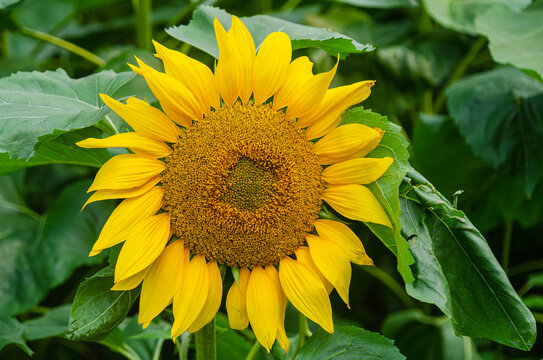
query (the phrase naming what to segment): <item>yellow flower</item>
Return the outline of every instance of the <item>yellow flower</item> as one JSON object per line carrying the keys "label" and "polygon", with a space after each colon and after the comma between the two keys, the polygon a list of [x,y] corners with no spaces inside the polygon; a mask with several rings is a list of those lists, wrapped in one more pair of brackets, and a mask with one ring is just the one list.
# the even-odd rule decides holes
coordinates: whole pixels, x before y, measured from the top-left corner
{"label": "yellow flower", "polygon": [[160,103],[162,111],[141,100],[129,98],[124,105],[103,94],[102,100],[135,130],[101,139],[87,139],[77,144],[86,148],[126,147],[134,153],[113,156],[99,171],[88,192],[95,191],[87,203],[104,199],[125,198],[110,216],[91,252],[91,256],[124,241],[116,266],[114,290],[129,290],[141,284],[139,322],[146,326],[172,302],[175,320],[170,334],[175,338],[185,331],[196,332],[212,320],[219,308],[223,294],[220,264],[239,269],[239,278],[228,290],[225,303],[232,329],[245,329],[250,323],[258,340],[269,351],[276,339],[284,350],[288,349],[284,320],[287,299],[302,313],[329,332],[334,332],[329,294],[335,288],[347,305],[351,272],[350,262],[366,265],[373,264],[357,236],[344,223],[317,218],[323,201],[349,219],[391,226],[389,219],[377,200],[364,185],[377,180],[393,162],[391,158],[364,158],[380,141],[384,131],[359,124],[338,126],[341,114],[349,107],[367,98],[374,83],[369,81],[328,89],[337,67],[317,75],[312,74],[312,64],[306,56],[292,60],[291,41],[285,33],[275,32],[267,36],[257,54],[251,34],[238,18],[232,16],[232,25],[228,33],[216,19],[214,25],[220,56],[214,73],[199,62],[155,42],[157,55],[164,63],[165,73],[159,72],[140,61],[133,70],[144,78]]}

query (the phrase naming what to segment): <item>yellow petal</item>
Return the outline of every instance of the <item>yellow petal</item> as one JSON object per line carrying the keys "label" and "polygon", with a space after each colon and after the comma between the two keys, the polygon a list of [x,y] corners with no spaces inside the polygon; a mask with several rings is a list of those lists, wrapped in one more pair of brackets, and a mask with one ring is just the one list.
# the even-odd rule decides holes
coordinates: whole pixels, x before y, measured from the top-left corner
{"label": "yellow petal", "polygon": [[214,24],[215,33],[219,50],[219,58],[215,70],[215,79],[216,85],[223,100],[227,105],[232,106],[240,94],[243,80],[242,70],[238,68],[238,63],[240,63],[239,54],[236,46],[228,35],[223,27],[215,17]]}
{"label": "yellow petal", "polygon": [[138,286],[143,280],[146,275],[149,271],[150,270],[150,266],[148,266],[148,267],[141,271],[123,280],[116,283],[111,289],[111,290],[116,291],[124,291],[131,290]]}
{"label": "yellow petal", "polygon": [[326,278],[320,271],[315,264],[310,254],[309,248],[305,246],[300,246],[295,252],[298,263],[299,262],[306,266],[310,270],[321,280],[326,289],[328,294],[330,294],[334,287]]}
{"label": "yellow petal", "polygon": [[362,243],[353,231],[347,226],[339,222],[325,219],[319,219],[315,221],[315,227],[320,237],[330,240],[340,247],[347,255],[350,261],[356,264],[363,265],[373,265],[373,262],[366,252]]}
{"label": "yellow petal", "polygon": [[255,59],[255,45],[251,34],[241,20],[237,16],[232,16],[231,21],[232,24],[228,34],[233,44],[235,44],[237,49],[239,62],[237,65],[238,67],[238,73],[240,77],[240,93],[239,95],[243,103],[247,103],[251,95],[252,91],[251,77],[252,77],[253,66]]}
{"label": "yellow petal", "polygon": [[151,216],[134,225],[128,236],[128,237],[121,250],[116,264],[115,273],[115,283],[127,278],[142,270],[154,262],[164,249],[168,241],[170,234],[170,216],[167,212],[160,214]]}
{"label": "yellow petal", "polygon": [[164,112],[174,121],[179,124],[186,127],[191,125],[192,121],[201,119],[204,112],[202,107],[198,102],[192,92],[178,80],[166,74],[160,72],[147,65],[136,57],[139,67],[139,69],[129,64],[133,70],[144,77],[149,87],[160,103]]}
{"label": "yellow petal", "polygon": [[284,82],[286,78],[288,66],[290,64],[292,53],[291,42],[289,36],[283,32],[271,32],[264,40],[257,53],[253,69],[252,82],[253,91],[254,95],[255,105],[259,105],[275,94]]}
{"label": "yellow petal", "polygon": [[125,240],[134,225],[155,214],[161,208],[163,201],[163,191],[162,187],[154,187],[146,193],[140,196],[123,200],[112,213],[104,225],[98,238],[93,247],[89,256],[93,256],[99,253],[104,249],[111,247]]}
{"label": "yellow petal", "polygon": [[196,332],[213,320],[220,306],[222,297],[222,278],[217,263],[213,261],[207,264],[209,277],[209,292],[204,306],[194,323],[189,326],[188,331],[192,333]]}
{"label": "yellow petal", "polygon": [[393,162],[393,159],[389,157],[383,158],[357,158],[348,160],[334,164],[323,170],[322,177],[327,184],[337,185],[360,184],[368,184],[375,181],[381,177]]}
{"label": "yellow petal", "polygon": [[338,212],[342,215],[350,219],[379,224],[392,228],[392,225],[386,213],[371,191],[362,185],[342,185],[329,187],[323,191],[323,199]]}
{"label": "yellow petal", "polygon": [[356,157],[364,157],[377,147],[385,133],[385,131],[377,127],[373,127],[372,129],[376,131],[379,135],[378,138],[376,138],[372,140],[359,151],[355,156]]}
{"label": "yellow petal", "polygon": [[313,151],[319,156],[319,160],[321,164],[325,165],[343,161],[356,157],[360,151],[364,149],[367,145],[376,139],[380,139],[380,134],[375,130],[367,126],[359,124],[348,124],[336,128],[314,144]]}
{"label": "yellow petal", "polygon": [[313,139],[325,135],[325,131],[339,118],[344,111],[353,105],[359,103],[369,97],[374,81],[364,81],[353,84],[339,87],[327,90],[326,94],[316,111],[305,117],[300,118],[298,123],[300,127],[304,127],[310,125],[306,132],[306,138]]}
{"label": "yellow petal", "polygon": [[209,291],[209,277],[207,264],[203,255],[197,255],[190,261],[181,289],[174,297],[173,306],[174,318],[174,323],[171,330],[171,337],[175,338],[187,330],[190,325],[195,321],[206,303]]}
{"label": "yellow petal", "polygon": [[247,289],[247,314],[256,337],[262,346],[269,352],[275,341],[280,310],[279,300],[276,288],[273,282],[262,267],[256,266],[252,270]]}
{"label": "yellow petal", "polygon": [[227,295],[226,304],[226,308],[227,310],[229,323],[231,328],[237,330],[242,330],[248,327],[249,321],[247,316],[246,301],[246,291],[250,276],[250,271],[246,268],[241,268],[240,271],[238,281],[233,283]]}
{"label": "yellow petal", "polygon": [[185,258],[190,256],[188,248],[185,252],[182,240],[177,240],[166,247],[150,268],[150,270],[143,281],[140,300],[138,323],[144,323],[152,320],[164,310],[164,308],[170,304],[174,296],[179,290],[182,283],[184,270]]}
{"label": "yellow petal", "polygon": [[166,74],[170,75],[178,80],[193,93],[198,102],[202,105],[205,114],[209,114],[210,107],[218,109],[220,105],[219,93],[216,87],[214,77],[212,71],[205,65],[180,52],[168,48],[153,40],[158,57],[163,61]]}
{"label": "yellow petal", "polygon": [[104,94],[100,94],[101,98],[107,106],[124,119],[138,134],[157,141],[164,141],[172,143],[177,142],[178,137],[180,130],[162,111],[151,106],[146,102],[133,97],[128,98],[125,105]]}
{"label": "yellow petal", "polygon": [[131,198],[136,197],[142,195],[147,192],[161,180],[161,176],[159,175],[153,177],[148,181],[142,185],[137,187],[128,189],[110,190],[99,190],[89,197],[89,198],[82,208],[82,210],[90,203],[103,200],[112,199]]}
{"label": "yellow petal", "polygon": [[279,314],[278,321],[276,338],[279,344],[283,350],[287,353],[289,348],[289,341],[286,332],[284,324],[284,320],[285,316],[287,303],[286,300],[286,296],[283,291],[280,284],[279,274],[274,266],[270,265],[265,267],[266,275],[270,278],[276,289],[278,295],[279,303]]}
{"label": "yellow petal", "polygon": [[98,190],[116,190],[134,188],[143,185],[155,176],[161,173],[165,168],[164,163],[158,160],[147,157],[134,154],[122,154],[113,157],[109,160],[101,167],[87,192]]}
{"label": "yellow petal", "polygon": [[307,57],[302,57],[294,60],[289,66],[287,70],[287,75],[283,84],[274,96],[274,109],[280,109],[287,106],[286,115],[287,118],[296,118],[305,116],[315,111],[315,105],[321,103],[334,76],[340,59],[330,71],[314,75],[312,73],[312,64]]}
{"label": "yellow petal", "polygon": [[323,284],[317,276],[303,264],[288,257],[284,257],[280,262],[279,271],[279,275],[282,288],[287,297],[294,306],[307,317],[321,326],[326,332],[333,333],[333,325],[331,304],[326,290]]}
{"label": "yellow petal", "polygon": [[331,241],[311,234],[306,234],[306,240],[309,246],[311,257],[319,270],[334,287],[342,299],[350,309],[349,302],[349,288],[351,277],[351,266],[348,257],[341,248]]}
{"label": "yellow petal", "polygon": [[143,155],[148,155],[155,158],[161,158],[169,155],[172,151],[170,147],[163,142],[155,141],[140,135],[134,132],[130,132],[128,133],[124,133],[113,135],[104,139],[90,138],[77,142],[76,145],[85,148],[111,148],[120,147],[129,148],[134,151]]}

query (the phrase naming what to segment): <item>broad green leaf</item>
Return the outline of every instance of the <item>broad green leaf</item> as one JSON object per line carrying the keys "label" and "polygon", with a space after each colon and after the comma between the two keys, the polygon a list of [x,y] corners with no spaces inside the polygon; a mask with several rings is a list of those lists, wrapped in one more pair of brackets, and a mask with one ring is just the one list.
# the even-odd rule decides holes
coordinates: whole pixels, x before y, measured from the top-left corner
{"label": "broad green leaf", "polygon": [[[281,31],[287,33],[291,40],[293,49],[312,47],[320,48],[335,56],[339,53],[342,59],[351,53],[359,53],[373,50],[373,46],[366,44],[361,44],[344,35],[320,28],[292,23],[281,19],[265,15],[256,15],[256,16],[240,18],[250,31],[257,48],[268,34],[275,31]],[[188,25],[183,25],[166,29],[167,33],[173,37],[189,44],[217,58],[219,56],[217,44],[213,28],[213,22],[216,16],[225,29],[229,29],[232,15],[221,9],[209,6],[202,6],[193,13],[193,18]]]}
{"label": "broad green leaf", "polygon": [[543,153],[540,146],[543,136],[543,84],[514,68],[505,67],[464,78],[451,86],[447,92],[448,105],[451,115],[468,143],[472,146],[474,153],[495,167],[506,166],[514,177],[522,184],[527,197],[531,196],[535,188],[543,177]]}
{"label": "broad green leaf", "polygon": [[392,341],[376,333],[352,326],[342,326],[336,325],[334,328],[334,334],[329,334],[320,328],[309,338],[296,357],[295,360],[334,359],[338,360],[359,359],[376,359],[399,360],[405,358],[394,345]]}
{"label": "broad green leaf", "polygon": [[129,291],[114,291],[110,290],[113,285],[113,270],[110,266],[103,269],[91,277],[85,280],[79,287],[75,296],[70,315],[68,330],[66,337],[71,340],[99,341],[107,337],[125,318],[132,305],[139,293],[139,288]]}
{"label": "broad green leaf", "polygon": [[33,354],[33,351],[27,346],[23,337],[23,327],[16,319],[12,318],[0,317],[0,350],[10,344],[14,344],[26,352],[29,356]]}
{"label": "broad green leaf", "polygon": [[111,71],[105,71],[79,79],[72,79],[61,69],[55,71],[23,73],[17,73],[9,77],[0,79],[0,126],[3,130],[0,134],[0,152],[7,152],[11,157],[28,159],[35,154],[34,150],[36,143],[49,141],[67,131],[88,127],[97,123],[109,112],[109,108],[103,104],[98,94],[103,93],[111,95],[118,89],[129,81],[134,75],[130,73],[121,73],[117,74]]}
{"label": "broad green leaf", "polygon": [[101,138],[102,134],[97,128],[91,127],[80,130],[72,131],[65,133],[50,141],[43,144],[37,149],[36,154],[27,161],[24,159],[10,159],[8,153],[0,153],[0,174],[7,174],[22,168],[54,163],[58,163],[96,167],[103,165],[110,157],[109,151],[102,149],[83,149],[74,144],[79,141],[90,137]]}
{"label": "broad green leaf", "polygon": [[4,9],[15,4],[19,3],[22,0],[0,0],[0,9]]}
{"label": "broad green leaf", "polygon": [[432,317],[424,315],[420,309],[412,309],[391,314],[385,320],[382,327],[382,331],[384,336],[395,339],[395,344],[401,352],[409,359],[454,360],[481,360],[474,343],[469,338],[456,336],[451,323],[449,319],[445,317]]}
{"label": "broad green leaf", "polygon": [[422,0],[428,14],[438,23],[442,26],[449,29],[473,35],[477,33],[475,27],[475,19],[482,14],[494,6],[506,6],[515,11],[519,11],[528,6],[532,0],[495,0],[491,1],[485,0]]}
{"label": "broad green leaf", "polygon": [[407,150],[408,143],[401,133],[400,127],[388,121],[386,117],[359,107],[346,112],[342,117],[342,124],[357,123],[382,129],[385,133],[377,148],[370,153],[368,157],[380,158],[389,156],[395,160],[382,177],[375,182],[367,186],[377,198],[387,213],[393,225],[393,230],[381,225],[370,223],[366,224],[370,229],[397,257],[399,272],[406,283],[414,281],[409,266],[415,261],[409,251],[409,245],[400,233],[401,225],[400,221],[399,186],[409,166],[409,154]]}
{"label": "broad green leaf", "polygon": [[464,213],[456,209],[421,175],[414,170],[409,170],[400,190],[402,211],[402,232],[404,236],[411,237],[411,250],[416,260],[413,270],[415,281],[406,286],[408,293],[419,300],[436,304],[445,314],[450,315],[456,334],[473,337],[485,337],[496,342],[523,350],[529,350],[536,339],[535,319],[517,295],[482,235],[471,223]]}
{"label": "broad green leaf", "polygon": [[81,208],[87,197],[85,193],[90,181],[80,181],[66,186],[50,208],[42,216],[27,207],[17,190],[14,176],[2,176],[0,180],[0,253],[3,259],[0,263],[0,295],[0,312],[4,316],[16,315],[29,309],[40,302],[51,289],[61,284],[80,266],[98,263],[102,258],[89,258],[88,253],[101,228],[112,208],[110,203],[97,204],[80,213]]}
{"label": "broad green leaf", "polygon": [[218,312],[215,318],[216,324],[216,334],[217,356],[217,360],[228,360],[245,359],[251,348],[252,344],[247,341],[247,339],[234,330],[230,328],[226,315]]}
{"label": "broad green leaf", "polygon": [[476,28],[479,33],[485,36],[489,39],[489,46],[493,59],[497,62],[505,64],[510,64],[522,69],[532,70],[536,72],[540,81],[543,76],[543,8],[535,9],[528,8],[525,12],[519,13],[505,7],[496,7],[483,14],[476,19]]}
{"label": "broad green leaf", "polygon": [[397,8],[407,8],[414,7],[418,6],[418,0],[334,0],[337,2],[353,5],[354,6],[372,8],[386,9]]}
{"label": "broad green leaf", "polygon": [[37,318],[29,320],[23,323],[24,329],[24,338],[29,341],[41,339],[54,336],[58,336],[64,334],[68,327],[68,323],[71,304],[66,304],[52,309],[43,315]]}

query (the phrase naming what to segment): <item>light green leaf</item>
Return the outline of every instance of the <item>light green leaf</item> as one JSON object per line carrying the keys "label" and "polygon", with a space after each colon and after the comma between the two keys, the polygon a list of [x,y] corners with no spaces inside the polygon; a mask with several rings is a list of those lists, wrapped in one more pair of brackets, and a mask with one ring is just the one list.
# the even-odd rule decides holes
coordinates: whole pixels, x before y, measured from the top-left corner
{"label": "light green leaf", "polygon": [[110,290],[113,285],[113,279],[112,268],[107,267],[86,280],[81,284],[77,290],[71,311],[68,329],[66,337],[71,340],[99,341],[107,337],[125,318],[132,305],[139,293],[139,288],[129,291],[114,291]]}
{"label": "light green leaf", "polygon": [[0,0],[0,9],[4,9],[12,5],[19,3],[22,0]]}
{"label": "light green leaf", "polygon": [[482,235],[471,223],[464,213],[456,209],[421,175],[414,170],[409,170],[400,190],[402,211],[402,234],[407,237],[412,237],[411,250],[416,260],[413,270],[415,281],[406,286],[408,293],[419,300],[436,304],[445,314],[450,315],[456,334],[473,337],[485,337],[498,343],[528,351],[532,346],[536,337],[535,319],[519,298]]}
{"label": "light green leaf", "polygon": [[21,72],[0,80],[0,126],[3,130],[0,134],[0,152],[7,152],[11,157],[28,159],[34,155],[35,145],[39,142],[43,143],[51,140],[67,131],[89,127],[97,123],[109,112],[109,108],[105,106],[99,97],[99,92],[111,95],[130,80],[135,75],[131,73],[115,73],[111,71],[105,71],[79,79],[71,79],[62,69],[55,71],[25,73]]}
{"label": "light green leaf", "polygon": [[362,7],[373,8],[386,9],[399,8],[403,8],[418,7],[418,0],[335,0],[336,2],[348,4],[355,6]]}
{"label": "light green leaf", "polygon": [[0,174],[7,174],[22,168],[48,164],[55,163],[99,167],[105,163],[110,157],[109,151],[102,149],[86,149],[78,147],[75,143],[82,140],[90,137],[101,138],[102,134],[97,128],[93,127],[67,132],[50,141],[43,144],[37,149],[36,154],[27,161],[23,159],[10,159],[8,153],[0,153]]}
{"label": "light green leaf", "polygon": [[42,216],[27,207],[17,190],[14,176],[2,176],[0,182],[0,254],[3,259],[0,263],[0,312],[4,316],[16,315],[29,309],[40,302],[51,289],[63,283],[77,267],[88,264],[97,264],[103,257],[89,258],[88,254],[104,222],[112,209],[111,203],[102,203],[79,212],[87,197],[85,193],[91,181],[82,181],[66,186],[54,203]]}
{"label": "light green leaf", "polygon": [[409,245],[400,233],[401,225],[400,221],[399,186],[409,166],[409,154],[407,150],[408,143],[401,133],[400,127],[388,121],[386,117],[359,107],[346,112],[342,117],[342,124],[357,123],[382,129],[385,133],[378,147],[370,153],[368,157],[380,158],[388,156],[395,160],[382,177],[375,182],[367,186],[377,198],[387,213],[393,225],[393,230],[381,225],[370,223],[365,223],[370,229],[397,257],[398,264],[397,268],[406,283],[414,281],[409,266],[415,262],[409,250]]}
{"label": "light green leaf", "polygon": [[29,356],[33,354],[33,351],[27,346],[23,337],[23,327],[16,319],[10,318],[0,317],[0,350],[6,346],[10,344],[14,344],[26,352]]}
{"label": "light green leaf", "polygon": [[[320,48],[335,56],[339,53],[342,59],[351,53],[359,53],[373,50],[373,46],[366,44],[361,44],[344,35],[320,28],[292,23],[284,20],[265,15],[256,15],[256,16],[240,18],[250,31],[257,48],[268,34],[275,31],[281,31],[287,33],[291,40],[293,49],[312,47]],[[173,37],[189,44],[217,58],[219,54],[213,27],[213,22],[216,16],[221,24],[228,30],[231,23],[231,15],[222,9],[209,6],[202,6],[193,13],[193,18],[188,25],[183,25],[166,29],[167,33]]]}
{"label": "light green leaf", "polygon": [[68,327],[68,323],[71,304],[66,304],[52,309],[43,315],[37,318],[29,320],[23,323],[24,329],[24,338],[29,341],[41,339],[49,337],[61,335],[65,333]]}
{"label": "light green leaf", "polygon": [[451,116],[455,121],[461,133],[473,149],[475,154],[482,158],[494,167],[507,166],[513,175],[523,186],[527,197],[531,196],[536,186],[543,177],[543,153],[540,145],[543,138],[543,84],[514,68],[505,67],[464,78],[454,84],[447,90],[447,101]]}
{"label": "light green leaf", "polygon": [[483,14],[476,19],[476,31],[489,38],[489,46],[493,59],[497,62],[505,64],[510,64],[522,69],[532,70],[536,72],[540,80],[542,80],[543,74],[543,8],[535,9],[528,8],[525,12],[519,13],[505,7],[496,7]]}
{"label": "light green leaf", "polygon": [[422,0],[428,14],[443,27],[456,31],[474,35],[477,33],[475,27],[475,19],[482,14],[494,6],[506,6],[515,11],[520,11],[530,4],[532,0],[496,0],[492,1],[484,0]]}
{"label": "light green leaf", "polygon": [[405,358],[393,344],[393,341],[386,338],[376,333],[352,326],[342,326],[336,325],[332,335],[319,328],[307,341],[295,358],[297,360],[334,359],[340,360],[357,359],[374,359],[403,360]]}

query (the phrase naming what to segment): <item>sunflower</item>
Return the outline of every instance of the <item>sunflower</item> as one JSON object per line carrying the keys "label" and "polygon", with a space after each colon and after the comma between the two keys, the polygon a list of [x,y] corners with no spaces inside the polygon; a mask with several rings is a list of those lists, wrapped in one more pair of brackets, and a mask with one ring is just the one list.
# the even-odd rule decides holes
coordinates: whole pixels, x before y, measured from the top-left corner
{"label": "sunflower", "polygon": [[196,332],[212,320],[220,307],[223,291],[223,282],[219,265],[231,267],[237,276],[226,296],[226,308],[231,329],[245,329],[250,324],[258,341],[269,351],[276,340],[286,352],[289,345],[284,326],[287,301],[329,333],[333,333],[332,311],[329,296],[334,287],[348,307],[351,264],[373,265],[356,235],[343,222],[318,218],[323,201],[348,219],[391,226],[388,216],[370,190],[364,186],[378,179],[392,163],[392,158],[365,158],[380,142],[384,131],[359,124],[339,125],[342,112],[368,97],[375,81],[362,81],[349,85],[328,89],[337,69],[337,63],[330,71],[314,75],[311,61],[305,56],[292,60],[291,40],[284,32],[274,32],[268,35],[256,53],[252,36],[239,18],[233,17],[228,33],[215,18],[214,25],[220,56],[214,73],[205,65],[179,52],[171,50],[155,42],[156,56],[164,62],[165,73],[159,72],[139,60],[132,69],[144,78],[160,104],[160,110],[137,98],[128,98],[124,104],[102,94],[101,99],[135,130],[101,139],[92,138],[79,142],[79,146],[87,148],[126,147],[132,152],[114,156],[101,167],[88,191],[95,191],[86,203],[108,199],[124,199],[109,217],[91,251],[91,256],[124,241],[116,264],[113,290],[130,290],[141,284],[139,322],[145,327],[173,301],[174,320],[170,335],[175,338],[185,331]]}

